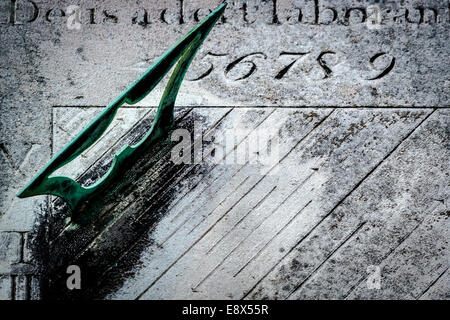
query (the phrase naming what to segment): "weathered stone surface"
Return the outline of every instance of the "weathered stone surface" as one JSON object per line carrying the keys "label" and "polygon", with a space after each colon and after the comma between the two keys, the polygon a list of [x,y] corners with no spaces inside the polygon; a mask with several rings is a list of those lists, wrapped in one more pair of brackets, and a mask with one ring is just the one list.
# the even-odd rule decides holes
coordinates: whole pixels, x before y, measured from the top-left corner
{"label": "weathered stone surface", "polygon": [[[338,2],[322,0],[312,1],[230,1],[224,21],[215,28],[199,54],[189,75],[190,80],[209,74],[197,81],[184,82],[180,98],[185,104],[200,105],[347,106],[447,106],[449,102],[447,69],[448,53],[448,27],[450,23],[450,9],[445,1],[404,1],[402,5],[389,2],[353,1]],[[221,1],[131,1],[126,4],[111,0],[98,3],[84,0],[79,6],[81,17],[80,29],[69,29],[67,22],[71,15],[60,16],[72,3],[68,1],[38,1],[39,16],[30,23],[34,15],[22,13],[27,8],[34,11],[28,1],[21,0],[21,9],[17,13],[17,26],[6,23],[1,26],[7,36],[3,37],[5,80],[10,71],[18,69],[33,80],[31,86],[25,81],[23,89],[48,105],[105,105],[132,81],[171,44]],[[132,23],[136,12],[143,18],[145,8],[148,13],[148,24]],[[381,75],[393,63],[392,71],[378,79],[369,80]],[[22,54],[30,60],[25,66],[17,57]],[[371,25],[377,21],[375,12],[380,12],[379,24]],[[156,93],[146,101],[155,103]],[[298,21],[300,8],[302,21]],[[37,73],[26,71],[35,68]],[[160,18],[163,11],[167,18]],[[338,18],[331,22],[335,13]]]}
{"label": "weathered stone surface", "polygon": [[11,277],[8,275],[0,275],[0,299],[3,300],[9,300],[12,298],[11,291],[12,286],[11,285]]}
{"label": "weathered stone surface", "polygon": [[[329,214],[331,209],[338,204],[412,131],[420,124],[429,112],[412,112],[404,111],[397,114],[390,112],[335,111],[301,144],[281,164],[279,176],[260,177],[250,168],[223,185],[217,200],[210,194],[197,196],[198,206],[186,208],[179,221],[184,224],[175,234],[155,231],[150,236],[157,244],[141,258],[143,269],[137,268],[137,276],[122,288],[116,297],[128,297],[137,295],[143,298],[171,298],[190,297],[236,298],[251,287],[251,283],[267,270],[287,251],[312,228]],[[362,153],[353,148],[363,148],[369,143],[373,145]],[[282,173],[299,172],[290,179]],[[347,147],[356,150],[350,154],[343,152]],[[173,220],[169,228],[177,230]],[[325,240],[319,245],[331,245]],[[173,255],[172,262],[167,258]],[[302,131],[298,127],[294,132]],[[272,192],[274,185],[278,189]],[[352,168],[351,175],[347,168]],[[309,176],[310,171],[316,174]]]}
{"label": "weathered stone surface", "polygon": [[19,233],[3,232],[0,235],[0,273],[5,273],[9,271],[12,263],[16,263],[20,261],[21,241],[21,236]]}
{"label": "weathered stone surface", "polygon": [[450,299],[450,297],[448,287],[450,281],[448,268],[446,272],[445,272],[433,282],[431,286],[426,290],[420,298],[421,299],[430,300],[434,299],[438,300],[446,300]]}
{"label": "weathered stone surface", "polygon": [[[257,163],[239,163],[242,153],[232,151],[245,145],[238,140],[224,146],[226,155],[221,165],[203,160],[194,164],[172,165],[168,146],[140,161],[141,169],[129,171],[129,180],[105,198],[109,205],[97,203],[102,216],[75,232],[66,226],[69,211],[54,197],[16,198],[16,194],[88,121],[142,73],[159,56],[221,1],[215,0],[99,1],[0,1],[0,298],[5,299],[36,299],[54,294],[66,297],[64,282],[66,263],[77,261],[96,277],[86,289],[87,296],[115,298],[330,298],[383,298],[448,299],[448,202],[449,148],[448,141],[450,4],[446,1],[427,1],[233,0],[199,52],[179,92],[177,114],[180,126],[191,131],[198,120],[204,133],[222,134],[233,131],[245,136],[252,130],[271,132],[281,129],[277,170]],[[81,157],[59,171],[90,185],[105,173],[114,154],[125,144],[138,141],[150,124],[163,89],[164,83],[138,105],[122,108],[107,134]],[[40,292],[48,283],[44,270],[55,270],[51,293]],[[204,144],[209,151],[222,147],[217,141]]]}
{"label": "weathered stone surface", "polygon": [[[449,112],[435,112],[422,127],[401,145],[395,153],[391,156],[338,207],[282,260],[253,290],[249,296],[255,298],[261,297],[302,299],[309,298],[401,298],[419,298],[423,290],[447,268],[449,256],[448,245],[448,210],[442,202],[447,203],[449,188],[442,188],[448,181],[447,159],[449,154],[438,152],[448,137],[442,134],[442,130],[448,123]],[[366,284],[367,267],[372,265],[381,267],[381,289],[372,291]],[[428,154],[434,154],[433,159],[428,159]]]}

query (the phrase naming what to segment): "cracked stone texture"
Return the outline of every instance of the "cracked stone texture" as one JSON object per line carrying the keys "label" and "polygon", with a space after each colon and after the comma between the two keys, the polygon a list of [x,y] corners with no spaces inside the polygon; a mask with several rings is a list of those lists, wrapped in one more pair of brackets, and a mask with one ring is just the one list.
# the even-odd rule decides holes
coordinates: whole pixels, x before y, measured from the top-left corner
{"label": "cracked stone texture", "polygon": [[[68,212],[57,200],[43,196],[19,200],[14,195],[96,114],[142,73],[157,58],[221,1],[205,0],[101,1],[0,0],[0,299],[35,299],[69,294],[57,282],[64,278],[64,264],[76,256],[80,265],[96,276],[85,293],[99,298],[254,298],[287,299],[348,298],[449,299],[449,270],[448,178],[449,172],[449,48],[450,4],[446,1],[328,1],[322,0],[230,1],[223,18],[207,37],[184,81],[177,101],[179,125],[191,129],[193,121],[201,121],[203,132],[225,133],[236,127],[244,131],[258,128],[281,130],[280,158],[280,165],[275,174],[268,174],[265,167],[202,164],[178,167],[163,163],[168,152],[156,154],[153,167],[137,172],[136,184],[101,210],[109,220],[85,227],[75,236],[63,228]],[[114,127],[91,151],[59,171],[90,185],[103,173],[119,147],[140,137],[148,129],[165,82],[136,106],[123,108],[115,118]],[[69,5],[78,6],[81,17],[79,30],[74,23]],[[374,270],[381,272],[380,289],[369,289]],[[46,294],[49,274],[45,270],[61,272]],[[139,225],[128,222],[146,211]],[[158,201],[147,203],[153,195]]]}

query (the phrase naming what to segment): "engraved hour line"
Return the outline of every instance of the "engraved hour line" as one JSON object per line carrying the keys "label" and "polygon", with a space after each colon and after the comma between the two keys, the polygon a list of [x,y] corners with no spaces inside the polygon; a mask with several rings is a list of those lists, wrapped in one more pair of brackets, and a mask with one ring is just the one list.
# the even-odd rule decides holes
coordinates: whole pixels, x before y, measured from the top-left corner
{"label": "engraved hour line", "polygon": [[[273,210],[271,214],[267,217],[260,223],[243,239],[233,248],[231,252],[229,252],[215,268],[202,280],[193,288],[197,289],[206,279],[214,273],[232,253],[236,251],[236,250],[244,241],[248,239],[250,235],[254,233],[260,225],[264,222],[275,212],[305,183],[314,173],[313,173],[308,177],[291,192],[282,202],[278,207]],[[256,255],[255,255],[236,273],[232,276],[235,277],[262,251],[267,245],[267,244],[258,251]],[[206,252],[206,255],[210,253],[213,249],[225,236],[229,234],[228,233],[220,239],[215,245]],[[295,217],[313,201],[311,200],[293,217]],[[269,242],[273,240],[286,226],[284,226],[273,238],[269,240]],[[287,224],[287,225],[291,222],[292,218]],[[264,199],[268,197],[266,196]]]}
{"label": "engraved hour line", "polygon": [[[69,223],[61,230],[52,242],[54,241],[58,238],[71,227],[71,224]],[[182,119],[186,117],[193,109],[189,107],[188,111],[183,114],[178,118],[175,120],[175,124],[179,123]],[[139,123],[141,123],[144,119],[145,115],[149,114],[149,112],[147,112],[134,126],[133,128],[137,127]],[[121,141],[117,140],[115,144],[108,149],[112,150],[115,145]],[[131,204],[130,202],[124,209],[124,212]],[[82,252],[86,250],[91,246],[89,244]],[[57,198],[53,200],[53,203],[57,203],[56,202],[58,198]],[[87,173],[88,172],[86,170],[83,174],[83,175]],[[94,237],[90,243],[95,240]],[[97,161],[98,161],[102,160],[101,159],[100,157]],[[91,166],[88,170],[94,166]],[[124,137],[124,136],[125,135],[121,136]],[[124,214],[123,212],[122,215]]]}
{"label": "engraved hour line", "polygon": [[339,201],[315,226],[311,229],[293,246],[285,253],[281,259],[276,263],[256,282],[254,286],[249,289],[242,297],[241,300],[244,299],[251,294],[264,279],[283,262],[283,260],[309,236],[326,219],[356,190],[358,189],[360,185],[374,173],[392,154],[395,154],[396,150],[416,132],[427,120],[436,110],[435,107],[434,110],[427,115],[398,143],[374,166],[355,186],[343,197]]}
{"label": "engraved hour line", "polygon": [[[248,135],[255,131],[261,124],[273,114],[276,110],[274,109],[266,115],[263,118],[242,140],[238,142],[232,150],[228,151],[226,155],[225,155],[220,159],[220,163],[221,162],[240,145],[247,139]],[[248,164],[248,159],[245,164],[240,167],[240,169],[235,172],[231,178],[232,178],[238,173]],[[209,175],[208,176],[212,175],[213,170],[217,167],[219,163],[216,163],[211,170],[207,173]],[[213,182],[206,185],[204,189],[202,189],[202,192],[210,185],[216,181],[220,176],[216,177]],[[184,206],[183,209],[170,221],[173,222],[184,210]],[[194,200],[194,199],[188,204],[189,206]]]}
{"label": "engraved hour line", "polygon": [[[193,243],[167,268],[144,290],[136,297],[136,300],[140,299],[144,294],[149,291],[154,284],[160,279],[181,259],[199,242],[216,226],[226,215],[233,207],[251,192],[256,186],[258,184],[262,181],[264,177],[263,177],[257,181],[240,199],[211,226]],[[298,141],[296,143],[293,148],[289,151],[280,159],[278,163],[271,167],[266,174],[267,175],[280,163],[290,155],[294,149],[296,149],[304,140],[308,138],[311,133],[316,129],[326,120],[333,114],[336,109],[334,109],[322,119],[305,135]]]}

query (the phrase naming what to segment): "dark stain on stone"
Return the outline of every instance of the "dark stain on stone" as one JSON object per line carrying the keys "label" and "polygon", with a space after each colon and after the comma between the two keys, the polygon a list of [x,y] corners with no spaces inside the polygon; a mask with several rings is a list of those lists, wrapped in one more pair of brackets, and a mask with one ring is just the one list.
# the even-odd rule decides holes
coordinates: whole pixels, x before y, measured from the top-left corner
{"label": "dark stain on stone", "polygon": [[300,262],[296,259],[294,258],[291,263],[291,270],[296,271],[300,269]]}
{"label": "dark stain on stone", "polygon": [[[45,293],[45,298],[69,300],[74,299],[101,299],[121,286],[123,282],[139,265],[142,251],[156,245],[151,236],[151,231],[167,212],[168,208],[179,191],[179,184],[193,176],[198,176],[210,169],[206,164],[191,165],[185,164],[176,165],[170,162],[170,151],[173,144],[167,139],[157,145],[126,171],[121,184],[112,186],[101,195],[87,203],[81,212],[75,213],[83,219],[86,215],[88,223],[81,225],[75,231],[70,228],[73,224],[66,225],[66,221],[70,215],[64,202],[58,200],[52,204],[53,213],[49,223],[51,226],[48,271],[49,285]],[[108,170],[113,156],[109,155],[110,161],[100,161],[78,179],[84,185],[94,182]],[[72,264],[78,265],[82,271],[82,289],[70,291],[66,289],[66,267]],[[132,137],[132,144],[138,141],[147,131],[152,121],[150,117],[129,133]],[[194,121],[198,121],[199,116],[189,116],[183,119],[178,127],[186,128],[189,132],[193,132]]]}
{"label": "dark stain on stone", "polygon": [[290,285],[284,285],[282,288],[282,290],[286,291],[290,291]]}
{"label": "dark stain on stone", "polygon": [[448,218],[449,216],[450,218],[450,211],[448,210],[446,211],[444,211],[439,214],[442,216],[444,216]]}
{"label": "dark stain on stone", "polygon": [[374,97],[378,97],[379,95],[376,87],[372,87],[371,90],[371,95]]}

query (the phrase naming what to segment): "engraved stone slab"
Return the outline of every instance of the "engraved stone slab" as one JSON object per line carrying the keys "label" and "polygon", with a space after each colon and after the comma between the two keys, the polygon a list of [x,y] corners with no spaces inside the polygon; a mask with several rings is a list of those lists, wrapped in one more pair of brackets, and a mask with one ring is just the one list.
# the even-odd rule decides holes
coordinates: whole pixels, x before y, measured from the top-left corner
{"label": "engraved stone slab", "polygon": [[[215,27],[207,42],[201,49],[182,89],[181,103],[192,105],[350,106],[447,106],[449,102],[449,82],[448,77],[450,9],[447,2],[438,0],[428,1],[365,1],[289,0],[253,1],[231,0],[220,24]],[[45,84],[45,94],[54,105],[105,105],[133,80],[172,43],[222,1],[179,0],[175,1],[130,1],[125,5],[120,1],[109,0],[100,2],[84,1],[70,10],[71,1],[39,1],[19,0],[12,19],[8,5],[3,5],[2,32],[12,36],[21,30],[29,32],[28,36],[35,46],[33,50],[41,55],[37,71]],[[155,104],[156,94],[146,101]],[[2,63],[10,64],[13,57]]]}
{"label": "engraved stone slab", "polygon": [[[6,0],[0,2],[0,227],[0,298],[5,299],[39,299],[42,269],[54,271],[55,281],[44,296],[65,297],[65,265],[74,261],[87,268],[86,297],[113,298],[276,298],[280,299],[339,298],[381,298],[448,299],[449,285],[448,257],[449,91],[450,3],[442,0],[345,0],[230,0],[224,15],[199,52],[182,85],[177,102],[177,125],[195,134],[196,122],[203,133],[223,134],[232,131],[239,134],[232,144],[224,145],[223,164],[198,162],[176,165],[170,162],[171,150],[167,145],[144,158],[126,175],[127,181],[111,194],[99,220],[75,232],[66,228],[67,208],[52,197],[17,199],[14,194],[74,135],[180,37],[219,4],[220,0],[156,0],[106,1]],[[104,173],[117,149],[140,138],[150,125],[164,87],[164,83],[138,105],[122,108],[109,130],[96,145],[60,171],[91,185]],[[277,170],[246,163],[233,150],[253,144],[240,142],[250,131],[282,129]],[[210,152],[221,145],[210,139],[203,147]],[[52,257],[52,263],[42,265],[46,253]]]}
{"label": "engraved stone slab", "polygon": [[[172,171],[169,158],[162,155],[152,171],[136,182],[136,191],[122,191],[117,207],[107,206],[104,211],[111,217],[104,230],[98,223],[72,232],[68,229],[56,232],[51,243],[53,260],[63,262],[76,256],[74,261],[95,278],[82,293],[85,297],[132,299],[215,298],[220,299],[253,298],[299,299],[312,298],[421,298],[446,271],[449,254],[446,239],[448,220],[445,207],[449,192],[444,186],[448,175],[447,152],[439,153],[446,136],[441,134],[448,120],[448,111],[439,112],[432,109],[378,109],[218,108],[205,107],[189,110],[178,109],[179,125],[185,126],[189,119],[200,121],[202,133],[212,131],[216,137],[230,129],[236,133],[236,127],[247,127],[243,140],[237,139],[226,150],[238,150],[255,130],[266,132],[277,128],[282,138],[275,163],[261,167],[239,161],[231,151],[217,165],[209,166],[202,162],[189,164],[179,171]],[[128,139],[121,138],[130,135],[130,121],[140,123],[147,117],[152,118],[152,109],[125,108],[117,118],[124,119],[122,134],[110,132],[99,143],[99,147],[116,149]],[[62,130],[70,126],[70,119],[80,119],[79,123],[91,116],[92,109],[55,108],[54,124]],[[421,257],[432,254],[433,260],[425,258],[417,260],[417,267],[427,271],[407,271],[411,266],[407,262],[418,248],[417,239],[426,239]],[[374,291],[367,287],[367,271],[379,267],[383,276],[383,286]],[[101,165],[79,164],[77,168],[95,172]],[[399,268],[389,269],[398,254],[407,256],[399,259]],[[434,160],[424,165],[426,154],[436,154]],[[114,154],[109,150],[103,157],[106,164]],[[89,182],[90,174],[78,176]],[[420,282],[420,287],[409,285]]]}

